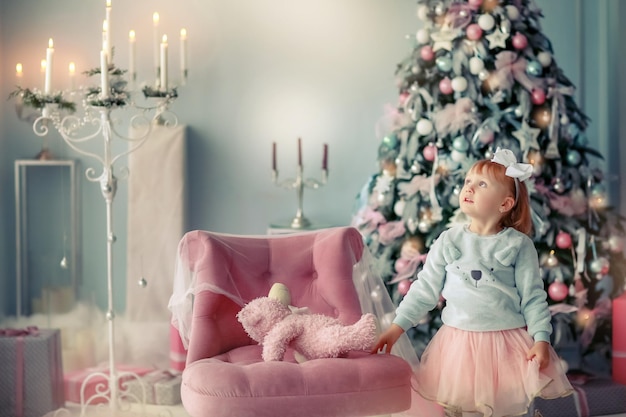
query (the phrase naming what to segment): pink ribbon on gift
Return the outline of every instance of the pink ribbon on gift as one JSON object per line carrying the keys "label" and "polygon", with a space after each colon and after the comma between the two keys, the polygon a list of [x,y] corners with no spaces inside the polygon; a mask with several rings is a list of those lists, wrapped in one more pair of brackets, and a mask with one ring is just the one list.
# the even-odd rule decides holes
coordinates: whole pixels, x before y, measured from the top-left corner
{"label": "pink ribbon on gift", "polygon": [[573,394],[578,417],[590,417],[590,411],[588,403],[586,394],[582,386],[588,381],[590,377],[586,375],[569,375],[568,378],[574,390]]}
{"label": "pink ribbon on gift", "polygon": [[542,79],[529,77],[526,73],[527,63],[526,59],[519,57],[515,52],[509,51],[502,51],[496,56],[495,65],[495,70],[490,77],[488,83],[491,88],[498,88],[508,90],[513,86],[514,81],[519,82],[527,91],[532,92],[533,89],[544,88],[544,83]]}
{"label": "pink ribbon on gift", "polygon": [[15,337],[19,336],[34,335],[39,335],[39,330],[37,326],[27,326],[29,327],[19,329],[13,328],[6,328],[0,329],[0,336]]}

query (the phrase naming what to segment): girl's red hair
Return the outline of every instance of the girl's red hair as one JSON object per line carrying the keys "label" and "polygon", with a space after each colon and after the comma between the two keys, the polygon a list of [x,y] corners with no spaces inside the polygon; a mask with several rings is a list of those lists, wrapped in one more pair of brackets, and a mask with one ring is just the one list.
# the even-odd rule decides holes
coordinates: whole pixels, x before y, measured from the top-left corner
{"label": "girl's red hair", "polygon": [[[527,235],[531,234],[533,228],[531,214],[530,202],[527,188],[524,182],[515,179],[506,175],[506,168],[501,164],[487,160],[482,160],[475,163],[469,171],[477,171],[488,176],[505,185],[513,198],[516,198],[516,202],[511,210],[504,215],[501,220],[501,226],[506,227],[512,227],[521,232]],[[516,181],[518,186],[516,191]]]}

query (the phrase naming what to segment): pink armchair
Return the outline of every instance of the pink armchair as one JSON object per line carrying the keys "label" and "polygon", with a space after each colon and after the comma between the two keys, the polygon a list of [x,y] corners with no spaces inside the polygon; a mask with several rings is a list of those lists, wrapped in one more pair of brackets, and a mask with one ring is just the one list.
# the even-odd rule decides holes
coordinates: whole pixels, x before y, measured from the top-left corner
{"label": "pink armchair", "polygon": [[288,351],[284,361],[264,362],[261,358],[261,347],[249,338],[235,316],[243,305],[254,298],[267,295],[273,283],[282,281],[291,291],[291,305],[309,308],[311,312],[333,316],[348,324],[358,321],[362,313],[360,301],[353,280],[353,270],[364,252],[361,234],[351,226],[288,235],[260,236],[234,236],[201,231],[188,232],[182,239],[179,248],[179,268],[188,269],[193,297],[187,360],[182,379],[181,396],[185,410],[193,417],[327,417],[370,416],[400,412],[411,407],[411,367],[405,360],[393,355],[373,355],[366,352],[352,352],[345,358],[317,359],[297,364],[292,351]]}

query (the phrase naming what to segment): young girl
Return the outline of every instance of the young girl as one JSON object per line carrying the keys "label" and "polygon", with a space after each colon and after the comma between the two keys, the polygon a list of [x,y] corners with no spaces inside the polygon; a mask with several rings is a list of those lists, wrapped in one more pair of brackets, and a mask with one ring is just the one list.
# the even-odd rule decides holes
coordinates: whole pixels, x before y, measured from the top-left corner
{"label": "young girl", "polygon": [[447,416],[462,416],[463,412],[481,414],[485,416],[510,416],[524,414],[534,397],[555,398],[569,394],[572,390],[558,357],[550,344],[551,318],[539,270],[537,253],[529,234],[532,228],[528,193],[524,182],[532,173],[532,165],[518,163],[512,151],[498,148],[492,159],[479,161],[469,170],[459,197],[460,208],[472,221],[467,225],[455,226],[443,232],[431,247],[425,264],[397,309],[394,323],[380,337],[373,351],[389,351],[404,331],[417,324],[443,297],[447,301],[441,316],[444,323],[423,353],[416,376],[418,383],[416,389],[423,398],[443,404]]}

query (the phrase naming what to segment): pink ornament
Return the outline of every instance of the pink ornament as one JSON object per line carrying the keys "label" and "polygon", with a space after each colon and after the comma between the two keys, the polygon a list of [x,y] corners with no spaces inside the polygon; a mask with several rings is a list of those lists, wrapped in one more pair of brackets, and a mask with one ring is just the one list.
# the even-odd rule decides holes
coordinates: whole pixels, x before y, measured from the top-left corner
{"label": "pink ornament", "polygon": [[403,280],[398,283],[398,292],[403,296],[407,294],[411,285],[411,281],[407,279]]}
{"label": "pink ornament", "polygon": [[430,61],[435,58],[434,57],[434,52],[431,46],[429,45],[424,45],[420,50],[420,54],[421,58],[425,61]]}
{"label": "pink ornament", "polygon": [[483,129],[479,136],[479,139],[482,144],[489,144],[493,142],[495,136],[493,131],[490,129]]}
{"label": "pink ornament", "polygon": [[474,23],[467,26],[466,31],[466,35],[468,39],[473,40],[479,40],[482,36],[483,32],[479,25],[475,23]]}
{"label": "pink ornament", "polygon": [[410,261],[408,259],[400,257],[396,260],[394,265],[396,272],[400,272],[405,270]]}
{"label": "pink ornament", "polygon": [[557,247],[561,249],[565,249],[570,248],[572,244],[572,239],[571,237],[568,233],[561,231],[557,234],[555,241]]}
{"label": "pink ornament", "polygon": [[441,80],[439,84],[439,88],[442,94],[450,94],[454,91],[452,87],[452,84],[450,79],[446,77]]}
{"label": "pink ornament", "polygon": [[513,47],[519,50],[525,49],[528,44],[528,41],[526,37],[521,33],[517,33],[513,36],[512,41],[512,43]]}
{"label": "pink ornament", "polygon": [[423,154],[424,158],[428,161],[434,161],[435,158],[437,154],[437,149],[435,145],[430,144],[426,146],[425,146],[423,150]]}
{"label": "pink ornament", "polygon": [[475,9],[478,9],[482,4],[483,0],[468,0],[468,2],[469,6]]}
{"label": "pink ornament", "polygon": [[563,282],[559,281],[556,281],[549,285],[548,290],[549,295],[552,300],[558,302],[564,300],[567,296],[569,291],[567,286]]}
{"label": "pink ornament", "polygon": [[400,94],[399,99],[399,103],[400,105],[404,105],[409,97],[411,95],[407,92],[404,92]]}
{"label": "pink ornament", "polygon": [[546,99],[545,93],[542,89],[538,88],[537,89],[533,89],[531,95],[531,100],[533,104],[538,105],[542,105],[545,101],[545,97]]}

